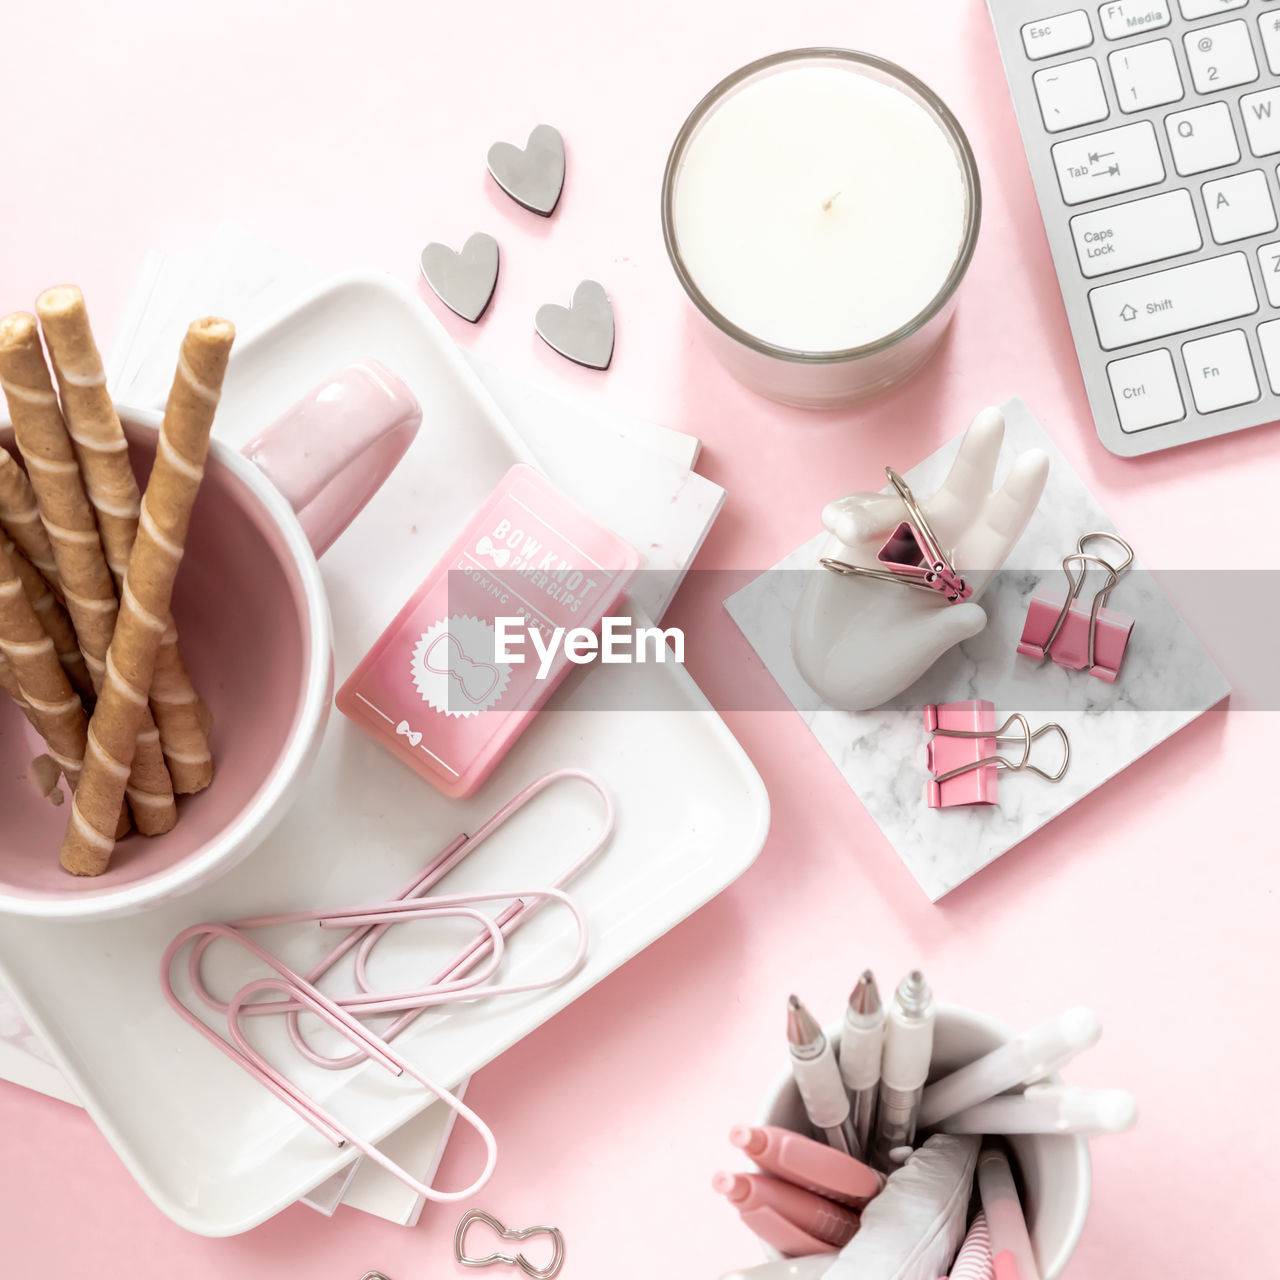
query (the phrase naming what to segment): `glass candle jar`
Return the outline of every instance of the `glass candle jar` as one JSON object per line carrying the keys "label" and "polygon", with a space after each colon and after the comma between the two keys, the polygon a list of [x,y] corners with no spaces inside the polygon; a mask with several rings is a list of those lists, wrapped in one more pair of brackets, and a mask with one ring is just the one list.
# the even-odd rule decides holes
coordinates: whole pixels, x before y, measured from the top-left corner
{"label": "glass candle jar", "polygon": [[833,408],[872,396],[909,376],[936,347],[955,309],[956,292],[973,253],[980,221],[980,186],[972,151],[955,117],[929,88],[901,68],[874,56],[842,49],[808,48],[763,57],[728,76],[696,106],[672,144],[662,187],[662,221],[667,252],[716,356],[744,385],[773,400],[802,407]]}

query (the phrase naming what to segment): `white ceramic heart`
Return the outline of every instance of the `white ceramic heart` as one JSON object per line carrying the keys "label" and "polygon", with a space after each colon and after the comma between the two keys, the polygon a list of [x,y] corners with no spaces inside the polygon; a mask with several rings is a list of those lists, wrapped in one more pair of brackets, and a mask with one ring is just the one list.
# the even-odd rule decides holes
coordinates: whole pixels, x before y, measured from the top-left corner
{"label": "white ceramic heart", "polygon": [[604,370],[610,365],[614,345],[615,331],[611,303],[602,286],[594,281],[585,279],[575,289],[571,305],[546,304],[539,308],[535,320],[537,331],[544,341],[561,355],[584,366]]}
{"label": "white ceramic heart", "polygon": [[565,154],[562,136],[553,126],[539,123],[531,132],[524,149],[501,140],[490,147],[487,157],[488,171],[501,188],[519,204],[540,216],[549,217],[559,200],[565,178]]}
{"label": "white ceramic heart", "polygon": [[435,242],[428,244],[421,252],[420,267],[426,282],[446,306],[463,318],[475,324],[485,312],[496,288],[499,268],[499,248],[496,240],[486,233],[478,232],[469,237],[459,252],[446,245]]}

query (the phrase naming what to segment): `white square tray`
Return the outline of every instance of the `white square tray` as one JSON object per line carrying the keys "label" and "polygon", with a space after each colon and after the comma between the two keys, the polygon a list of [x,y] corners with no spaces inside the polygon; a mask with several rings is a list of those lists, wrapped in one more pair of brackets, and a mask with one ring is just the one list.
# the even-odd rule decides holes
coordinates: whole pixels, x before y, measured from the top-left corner
{"label": "white square tray", "polygon": [[[475,799],[447,801],[335,712],[303,795],[262,847],[230,874],[205,889],[138,917],[87,924],[53,924],[14,917],[0,920],[0,976],[125,1164],[163,1211],[185,1228],[210,1236],[240,1233],[287,1206],[350,1161],[186,1026],[166,1007],[159,987],[158,959],[169,938],[192,921],[367,900],[390,894],[445,841],[476,823],[534,778],[556,767],[580,767],[598,775],[616,800],[619,825],[611,846],[574,888],[591,922],[591,950],[585,967],[570,983],[535,995],[469,1004],[421,1017],[396,1043],[406,1056],[442,1082],[456,1082],[480,1068],[714,896],[751,865],[768,832],[768,796],[750,761],[682,667],[652,664],[580,670],[566,682]],[[430,313],[410,291],[382,277],[351,277],[327,286],[236,353],[228,377],[217,430],[230,443],[243,443],[322,377],[354,359],[373,355],[401,375],[423,404],[423,430],[394,476],[322,562],[334,617],[337,679],[344,678],[511,463],[526,453]],[[597,812],[585,788],[570,784],[539,799],[454,874],[445,887],[526,887],[550,881],[594,831]],[[341,1074],[301,1068],[276,1028],[263,1026],[260,1041],[291,1074],[376,1140],[424,1108],[428,1097],[361,1067]],[[506,973],[525,973],[556,965],[564,950],[560,921],[549,911],[536,918],[509,947]],[[389,982],[418,981],[445,948],[418,936],[381,957]],[[217,989],[244,979],[240,959],[223,951],[207,966]],[[592,682],[610,680],[610,703],[663,709],[627,712],[593,710]],[[325,940],[299,930],[287,945],[289,958],[301,964]]]}

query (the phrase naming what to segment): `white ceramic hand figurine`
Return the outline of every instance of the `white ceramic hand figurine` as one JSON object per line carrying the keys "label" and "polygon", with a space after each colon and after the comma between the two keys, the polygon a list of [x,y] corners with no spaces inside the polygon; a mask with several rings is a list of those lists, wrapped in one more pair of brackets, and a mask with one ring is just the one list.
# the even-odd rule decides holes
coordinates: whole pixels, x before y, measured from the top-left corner
{"label": "white ceramic hand figurine", "polygon": [[[1042,495],[1050,463],[1042,450],[1032,449],[1017,458],[1000,490],[993,491],[994,473],[1004,434],[1004,418],[997,408],[981,410],[966,432],[946,482],[931,498],[915,495],[944,550],[973,592],[967,599],[948,605],[941,594],[816,568],[810,576],[793,620],[791,651],[802,677],[827,704],[843,710],[866,710],[880,705],[911,685],[950,648],[984,629],[988,617],[976,602],[1025,529]],[[894,528],[907,517],[903,502],[897,495],[858,493],[832,503],[823,510],[822,520],[830,536],[820,555],[852,564],[875,568],[877,554]]]}

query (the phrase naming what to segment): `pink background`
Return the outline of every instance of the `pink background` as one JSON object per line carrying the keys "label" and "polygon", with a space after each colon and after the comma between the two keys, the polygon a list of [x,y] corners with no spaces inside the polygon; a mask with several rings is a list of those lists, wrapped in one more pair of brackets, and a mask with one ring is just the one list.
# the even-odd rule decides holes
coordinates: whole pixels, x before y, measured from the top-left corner
{"label": "pink background", "polygon": [[[479,330],[444,316],[458,340],[564,391],[696,432],[708,442],[702,469],[731,494],[700,563],[761,570],[813,532],[819,506],[842,491],[877,486],[884,462],[908,466],[959,430],[979,406],[1021,393],[1154,568],[1208,568],[1218,555],[1200,513],[1231,513],[1236,564],[1262,566],[1274,523],[1277,437],[1271,429],[1133,463],[1112,458],[1096,443],[985,8],[978,0],[812,0],[614,4],[577,0],[446,6],[405,0],[357,5],[239,0],[196,6],[153,3],[10,5],[0,50],[8,108],[0,186],[0,308],[29,307],[39,288],[68,279],[83,285],[105,346],[146,247],[196,250],[222,219],[236,220],[327,267],[375,266],[410,281],[421,244],[489,229],[505,253],[497,298]],[[1070,1278],[1280,1274],[1280,1237],[1269,1224],[1280,1173],[1273,1067],[1254,1028],[1269,1025],[1275,939],[1274,718],[1213,712],[936,907],[930,906],[796,716],[764,711],[725,717],[760,767],[774,802],[773,836],[755,868],[717,900],[482,1074],[469,1097],[501,1134],[503,1158],[482,1204],[514,1225],[552,1220],[566,1232],[570,1280],[670,1275],[705,1280],[758,1258],[755,1243],[708,1187],[715,1169],[737,1164],[725,1138],[730,1123],[752,1115],[780,1060],[783,1000],[792,987],[829,1018],[864,964],[888,979],[920,963],[942,995],[1024,1023],[1078,1001],[1098,1007],[1107,1033],[1069,1073],[1078,1083],[1132,1087],[1143,1105],[1136,1132],[1096,1143],[1094,1205]],[[706,359],[663,255],[657,214],[661,164],[682,116],[722,73],[766,51],[812,43],[850,44],[899,61],[936,86],[969,131],[984,179],[984,231],[944,353],[907,388],[858,413],[813,417],[755,400]],[[376,1266],[397,1280],[454,1274],[447,1247],[456,1212],[431,1210],[412,1232],[345,1211],[327,1222],[298,1207],[244,1237],[215,1242],[184,1235],[149,1204],[82,1113],[14,1088],[0,1087],[0,1272],[17,1276],[349,1280]],[[485,149],[546,120],[566,136],[570,171],[559,213],[546,222],[515,208],[485,177]],[[574,369],[542,347],[531,326],[537,304],[567,298],[584,275],[600,279],[615,301],[619,345],[607,376]],[[715,700],[732,701],[737,681],[766,679],[718,601],[687,592],[669,617],[691,631],[689,667]]]}

